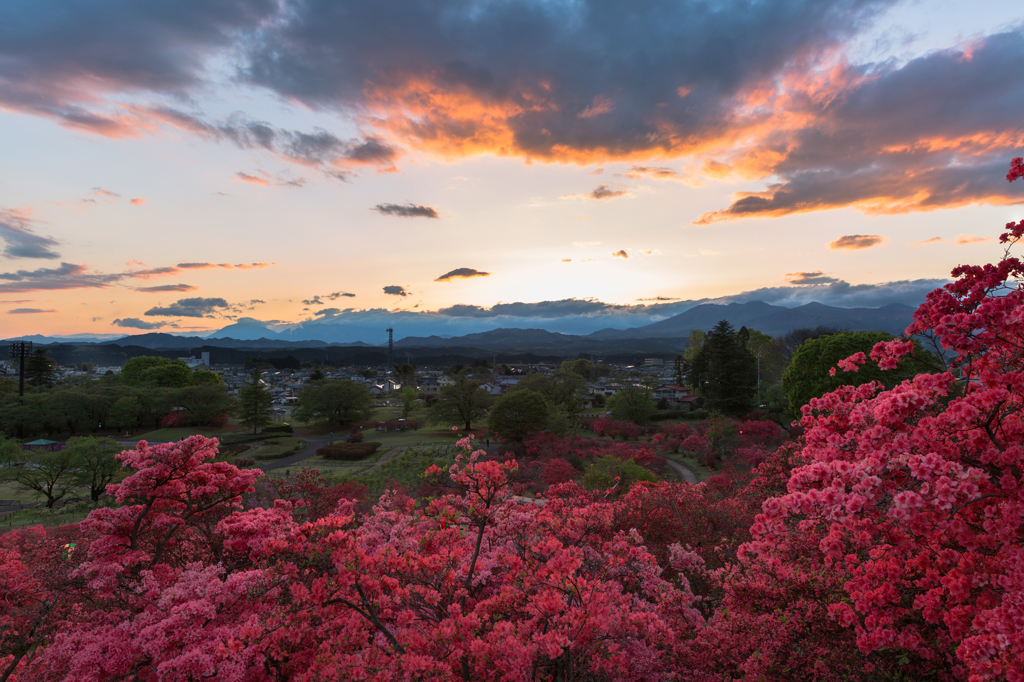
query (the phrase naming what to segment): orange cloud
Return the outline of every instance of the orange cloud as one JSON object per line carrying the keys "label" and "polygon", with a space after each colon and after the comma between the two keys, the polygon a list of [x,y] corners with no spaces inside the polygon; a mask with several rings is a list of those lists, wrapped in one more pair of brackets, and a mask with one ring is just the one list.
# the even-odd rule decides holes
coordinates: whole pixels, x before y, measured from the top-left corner
{"label": "orange cloud", "polygon": [[628,259],[629,255],[628,251],[624,249],[619,250],[610,254],[614,257],[619,257],[624,259]]}
{"label": "orange cloud", "polygon": [[994,241],[992,237],[988,236],[979,236],[964,234],[959,234],[955,241],[956,245],[964,245],[971,244]]}
{"label": "orange cloud", "polygon": [[940,237],[936,236],[936,237],[931,238],[917,242],[912,243],[912,246],[917,247],[929,244],[936,243],[941,243],[949,241]]}
{"label": "orange cloud", "polygon": [[829,244],[829,248],[833,250],[857,250],[869,248],[886,242],[888,238],[878,235],[845,235],[834,241]]}
{"label": "orange cloud", "polygon": [[249,174],[239,171],[232,179],[237,182],[241,182],[258,185],[259,186],[269,186],[273,183],[267,178]]}
{"label": "orange cloud", "polygon": [[577,118],[584,119],[594,118],[603,114],[611,112],[615,106],[613,101],[609,98],[600,94],[594,97],[592,104],[587,107],[582,111],[577,114]]}
{"label": "orange cloud", "polygon": [[146,199],[141,197],[137,197],[130,200],[131,205],[139,206],[143,205],[147,203]]}

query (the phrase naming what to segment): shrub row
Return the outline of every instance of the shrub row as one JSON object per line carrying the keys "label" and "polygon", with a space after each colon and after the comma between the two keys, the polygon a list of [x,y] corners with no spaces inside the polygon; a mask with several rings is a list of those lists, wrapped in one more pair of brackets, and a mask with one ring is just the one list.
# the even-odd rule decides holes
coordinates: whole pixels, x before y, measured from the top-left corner
{"label": "shrub row", "polygon": [[361,442],[359,443],[337,443],[324,446],[317,450],[317,454],[329,460],[355,461],[364,459],[374,453],[383,443],[377,442]]}

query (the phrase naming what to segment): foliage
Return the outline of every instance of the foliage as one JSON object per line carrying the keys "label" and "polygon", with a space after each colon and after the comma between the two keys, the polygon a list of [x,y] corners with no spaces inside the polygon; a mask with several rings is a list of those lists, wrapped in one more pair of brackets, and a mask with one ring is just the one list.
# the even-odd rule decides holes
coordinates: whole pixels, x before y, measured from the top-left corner
{"label": "foliage", "polygon": [[656,482],[657,478],[651,472],[631,460],[623,460],[611,455],[607,455],[595,461],[587,467],[583,480],[584,487],[589,490],[602,491],[613,489],[618,493],[629,490],[632,485],[639,481]]}
{"label": "foliage", "polygon": [[643,386],[629,386],[620,389],[607,400],[606,406],[616,420],[627,422],[631,422],[642,425],[647,423],[657,408],[652,399],[650,390]]}
{"label": "foliage", "polygon": [[521,442],[531,434],[544,429],[548,418],[549,408],[547,400],[539,393],[528,388],[515,391],[511,391],[495,401],[488,414],[488,430],[496,436],[508,441]]}
{"label": "foliage", "polygon": [[[829,614],[856,633],[857,646],[864,652],[898,649],[971,679],[1017,678],[1024,672],[1024,641],[1018,624],[1024,616],[1024,576],[1019,569],[1024,558],[1021,467],[1024,456],[1024,358],[1021,341],[1024,336],[1024,263],[1007,253],[998,265],[960,266],[953,271],[955,281],[933,292],[915,314],[908,335],[930,331],[955,355],[948,372],[920,375],[888,390],[878,382],[838,388],[803,407],[807,445],[802,454],[807,464],[793,471],[787,494],[767,502],[754,527],[755,539],[745,554],[752,560],[772,560],[798,534],[814,533],[821,538],[822,566],[842,568],[845,599],[832,602]],[[900,360],[917,350],[909,339],[897,339],[876,344],[870,355],[882,370],[898,369]],[[1024,235],[1024,222],[1008,224],[1002,240],[1012,246]],[[861,371],[868,359],[861,352],[839,363],[842,371]]]}
{"label": "foliage", "polygon": [[261,379],[261,370],[253,369],[250,380],[244,383],[239,390],[236,405],[236,415],[240,424],[247,427],[251,426],[254,434],[257,433],[258,429],[272,423],[272,397],[268,389]]}
{"label": "foliage", "polygon": [[372,395],[367,386],[348,380],[331,380],[312,383],[300,391],[294,415],[297,420],[321,425],[349,423],[366,419],[371,415]]}
{"label": "foliage", "polygon": [[[584,408],[588,396],[583,376],[575,372],[563,369],[559,369],[554,375],[532,374],[526,376],[509,389],[509,393],[528,390],[540,394],[551,407],[559,406],[572,418]],[[577,359],[573,364],[581,362]]]}
{"label": "foliage", "polygon": [[788,367],[782,377],[782,387],[788,396],[790,411],[799,415],[801,407],[811,400],[844,385],[855,386],[876,381],[892,386],[926,368],[925,363],[935,369],[941,362],[929,353],[926,357],[918,342],[915,346],[917,362],[908,357],[901,360],[896,369],[884,372],[874,363],[866,364],[857,372],[836,372],[835,367],[839,361],[858,353],[869,354],[877,343],[892,340],[893,336],[885,332],[843,332],[806,340],[795,351]]}
{"label": "foliage", "polygon": [[689,379],[691,384],[705,399],[706,409],[730,415],[746,414],[753,407],[756,394],[756,359],[746,346],[746,341],[751,337],[744,327],[737,333],[728,321],[722,320],[707,334],[702,346],[691,362]]}
{"label": "foliage", "polygon": [[130,386],[136,386],[148,384],[164,388],[180,388],[191,385],[193,381],[192,371],[183,361],[166,358],[150,356],[138,356],[127,361],[120,373],[120,380],[123,385]]}
{"label": "foliage", "polygon": [[123,446],[111,438],[81,437],[74,437],[67,440],[64,451],[72,457],[76,473],[76,483],[88,489],[92,501],[97,501],[106,490],[107,485],[115,481],[121,471],[120,463],[115,456],[123,450]]}
{"label": "foliage", "polygon": [[351,442],[347,443],[336,443],[327,445],[322,447],[317,450],[317,455],[329,460],[358,461],[366,458],[373,454],[383,444],[379,442]]}
{"label": "foliage", "polygon": [[457,376],[453,385],[442,387],[437,401],[431,409],[429,421],[436,424],[443,424],[462,423],[467,431],[472,428],[472,422],[484,416],[492,402],[491,396],[482,388],[480,383],[464,376]]}
{"label": "foliage", "polygon": [[401,414],[403,419],[407,419],[410,413],[414,408],[418,395],[416,390],[413,386],[407,385],[402,388],[400,395],[402,403],[402,410]]}

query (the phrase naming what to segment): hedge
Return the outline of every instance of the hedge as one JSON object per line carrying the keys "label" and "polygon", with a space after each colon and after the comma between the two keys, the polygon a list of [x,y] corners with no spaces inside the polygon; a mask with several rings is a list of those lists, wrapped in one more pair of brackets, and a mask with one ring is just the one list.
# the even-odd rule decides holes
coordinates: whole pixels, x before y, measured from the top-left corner
{"label": "hedge", "polygon": [[355,461],[365,459],[375,452],[383,444],[379,442],[362,442],[360,443],[337,443],[324,446],[317,450],[317,454],[321,456],[325,459],[332,460]]}

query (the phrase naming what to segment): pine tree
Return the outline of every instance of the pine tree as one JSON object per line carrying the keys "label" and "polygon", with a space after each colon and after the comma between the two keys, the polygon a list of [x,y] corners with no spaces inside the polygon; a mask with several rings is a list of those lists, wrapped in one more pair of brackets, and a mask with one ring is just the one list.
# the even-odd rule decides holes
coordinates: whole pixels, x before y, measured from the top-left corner
{"label": "pine tree", "polygon": [[38,348],[29,356],[26,362],[26,378],[30,384],[34,385],[40,388],[48,388],[54,386],[56,379],[56,370],[57,366],[55,361],[47,356],[45,349]]}
{"label": "pine tree", "polygon": [[690,383],[704,396],[706,408],[731,415],[741,415],[753,409],[756,392],[756,359],[729,322],[722,320],[708,333],[700,350],[695,356],[690,369]]}
{"label": "pine tree", "polygon": [[254,435],[259,428],[268,424],[272,421],[272,398],[266,386],[261,380],[261,370],[254,369],[251,376],[251,381],[243,385],[239,392],[236,413],[241,424],[245,426],[252,426]]}

